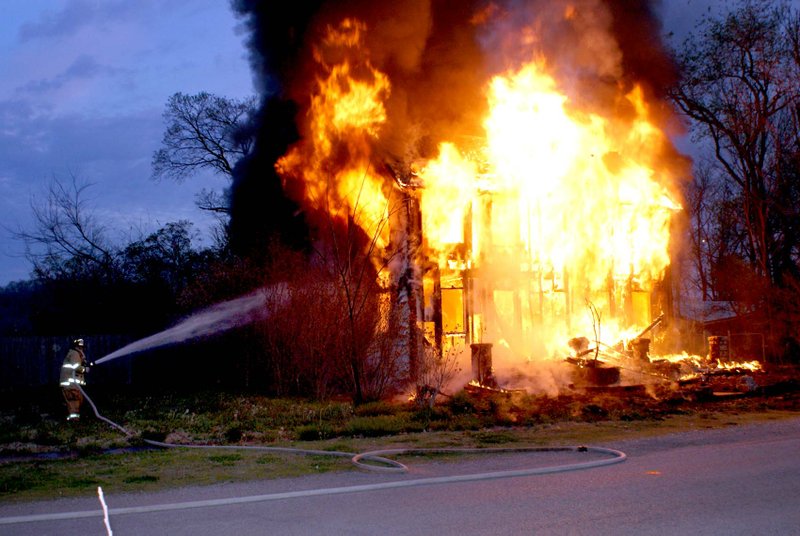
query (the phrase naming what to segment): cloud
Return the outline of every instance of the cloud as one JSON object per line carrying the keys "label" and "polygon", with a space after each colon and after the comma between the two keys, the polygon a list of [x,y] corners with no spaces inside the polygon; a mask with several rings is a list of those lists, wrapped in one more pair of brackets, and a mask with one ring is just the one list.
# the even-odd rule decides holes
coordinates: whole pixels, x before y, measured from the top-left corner
{"label": "cloud", "polygon": [[126,24],[132,21],[148,24],[160,18],[170,18],[180,13],[189,14],[195,11],[218,8],[219,0],[68,0],[60,11],[45,11],[37,21],[23,24],[18,31],[18,39],[21,44],[39,40],[57,41],[74,36],[86,28],[107,30],[109,26],[117,24]]}
{"label": "cloud", "polygon": [[[50,12],[33,0],[23,17],[9,19],[5,55],[0,57],[0,69],[7,75],[0,78],[0,284],[27,275],[27,264],[18,257],[20,245],[11,241],[2,229],[30,226],[30,201],[50,179],[69,180],[70,174],[95,185],[92,190],[97,199],[98,214],[116,229],[145,228],[180,219],[192,219],[200,229],[207,218],[194,204],[195,194],[204,188],[218,190],[225,185],[218,177],[197,177],[183,184],[150,181],[150,160],[163,135],[162,111],[168,96],[177,91],[192,93],[203,90],[232,97],[252,92],[252,82],[240,36],[232,36],[231,27],[236,24],[226,0],[62,0],[48,3]],[[14,20],[32,20],[20,28]]]}
{"label": "cloud", "polygon": [[133,2],[126,0],[72,0],[66,4],[62,10],[57,12],[48,12],[42,15],[38,21],[27,23],[21,26],[18,34],[20,42],[24,43],[40,39],[55,40],[74,35],[84,28],[105,24],[109,21],[118,20],[134,15],[141,10],[143,2]]}
{"label": "cloud", "polygon": [[[174,190],[170,185],[162,186],[150,180],[150,159],[160,142],[164,127],[159,108],[112,116],[73,114],[54,116],[18,99],[0,102],[0,177],[4,177],[0,185],[0,223],[10,223],[16,218],[13,214],[20,208],[27,210],[29,197],[38,184],[44,183],[51,177],[63,178],[73,174],[88,182],[97,183],[107,196],[114,199],[113,206],[123,211],[141,206],[158,207],[174,202],[190,208],[194,208],[194,194],[204,187],[219,188],[224,184],[215,178],[208,179],[199,177],[185,188]],[[181,200],[169,196],[181,195]]]}
{"label": "cloud", "polygon": [[11,99],[4,101],[0,101],[0,172],[14,161],[30,158],[30,153],[38,153],[41,147],[41,129],[36,128],[40,114],[28,100]]}
{"label": "cloud", "polygon": [[125,161],[149,157],[160,139],[163,127],[159,109],[148,109],[125,115],[109,116],[76,114],[52,115],[46,110],[39,110],[29,103],[18,100],[0,101],[0,173],[23,177],[32,171],[41,171],[43,164],[52,167],[44,174],[102,160],[120,160],[123,167]]}
{"label": "cloud", "polygon": [[33,80],[20,87],[17,91],[29,93],[39,93],[59,90],[71,82],[81,80],[86,80],[105,75],[112,76],[129,72],[123,69],[100,64],[92,57],[86,54],[82,54],[77,58],[63,71],[52,78],[46,79]]}
{"label": "cloud", "polygon": [[28,276],[28,266],[21,256],[23,245],[12,240],[5,230],[31,227],[31,201],[42,197],[44,187],[52,177],[66,182],[72,174],[83,182],[93,184],[90,195],[94,201],[94,213],[108,224],[115,237],[136,228],[149,233],[157,226],[180,219],[191,219],[203,233],[212,224],[194,205],[194,194],[203,188],[220,188],[224,184],[216,177],[199,177],[184,184],[169,182],[156,183],[150,180],[150,159],[159,142],[163,129],[160,109],[149,109],[123,115],[109,117],[72,114],[57,116],[20,100],[0,101],[0,285]]}
{"label": "cloud", "polygon": [[[150,158],[158,143],[163,127],[157,110],[148,110],[132,114],[109,117],[76,114],[53,116],[22,101],[0,101],[0,176],[5,177],[0,187],[0,226],[14,226],[16,221],[27,220],[30,196],[51,177],[63,178],[73,174],[86,181],[105,185],[111,196],[124,191],[125,195],[117,197],[114,204],[120,208],[129,203],[135,205],[141,198],[155,194],[155,187],[148,189]],[[187,204],[192,204],[191,194],[187,192]]]}

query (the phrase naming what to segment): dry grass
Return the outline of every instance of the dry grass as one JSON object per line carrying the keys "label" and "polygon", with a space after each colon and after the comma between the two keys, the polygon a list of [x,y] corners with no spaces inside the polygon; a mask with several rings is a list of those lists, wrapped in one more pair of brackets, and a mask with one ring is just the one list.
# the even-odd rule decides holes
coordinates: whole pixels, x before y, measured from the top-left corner
{"label": "dry grass", "polygon": [[[348,402],[314,402],[218,393],[183,395],[100,394],[96,401],[104,415],[135,433],[128,439],[101,421],[86,417],[78,426],[68,426],[58,418],[58,408],[20,402],[0,415],[0,453],[5,457],[0,466],[0,500],[15,501],[94,494],[97,486],[122,492],[223,482],[286,477],[320,472],[352,470],[348,458],[239,450],[157,449],[145,448],[144,438],[196,444],[286,446],[308,449],[353,452],[395,447],[520,446],[602,444],[687,430],[710,429],[800,416],[800,392],[792,381],[779,389],[753,396],[697,400],[684,396],[655,398],[645,393],[575,393],[555,398],[513,393],[459,393],[433,408],[418,408],[409,404],[374,403],[355,408]],[[59,458],[43,458],[45,453]]]}

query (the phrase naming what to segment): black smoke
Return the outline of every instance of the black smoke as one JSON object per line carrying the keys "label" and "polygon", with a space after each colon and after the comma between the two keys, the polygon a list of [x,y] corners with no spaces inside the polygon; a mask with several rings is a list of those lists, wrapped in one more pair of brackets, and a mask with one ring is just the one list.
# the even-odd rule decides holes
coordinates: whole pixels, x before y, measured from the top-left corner
{"label": "black smoke", "polygon": [[232,6],[249,31],[250,59],[256,83],[262,93],[262,106],[258,116],[256,148],[252,156],[237,166],[232,192],[231,242],[237,252],[258,256],[269,240],[276,237],[295,246],[303,245],[308,233],[301,199],[289,199],[286,191],[303,192],[301,185],[284,185],[274,169],[274,162],[305,136],[303,123],[314,78],[313,47],[325,33],[326,27],[338,25],[345,17],[355,18],[367,24],[365,47],[372,65],[388,76],[392,86],[386,105],[388,120],[373,148],[375,168],[435,156],[439,142],[481,137],[486,105],[484,95],[489,78],[542,54],[574,102],[610,112],[619,102],[620,85],[630,90],[635,82],[657,98],[676,77],[676,70],[664,48],[654,0],[401,0],[389,2],[358,0],[276,2],[269,0],[232,0]]}
{"label": "black smoke", "polygon": [[234,252],[257,261],[263,261],[271,243],[276,240],[295,248],[304,248],[307,240],[307,228],[299,205],[286,196],[281,181],[274,168],[274,163],[299,137],[296,121],[298,106],[286,94],[286,83],[299,57],[308,24],[323,3],[304,0],[277,4],[271,1],[247,0],[232,0],[232,8],[242,19],[249,33],[249,57],[256,86],[261,91],[261,106],[255,118],[256,143],[250,156],[236,164],[231,192],[230,246]]}

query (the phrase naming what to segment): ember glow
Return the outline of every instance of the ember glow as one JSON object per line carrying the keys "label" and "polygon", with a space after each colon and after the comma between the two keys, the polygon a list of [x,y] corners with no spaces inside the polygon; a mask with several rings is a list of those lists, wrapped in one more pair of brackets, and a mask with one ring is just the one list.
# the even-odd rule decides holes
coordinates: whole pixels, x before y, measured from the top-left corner
{"label": "ember glow", "polygon": [[[663,127],[668,113],[650,90],[623,70],[623,53],[611,30],[612,13],[601,0],[570,2],[532,2],[539,7],[517,14],[510,5],[477,10],[463,28],[483,37],[485,57],[469,61],[486,71],[482,79],[450,77],[454,68],[427,57],[426,40],[412,40],[412,21],[399,28],[409,33],[407,50],[390,62],[387,50],[374,51],[370,44],[395,41],[401,30],[375,35],[388,25],[365,13],[363,20],[353,13],[328,23],[310,47],[314,73],[299,92],[305,103],[301,119],[304,137],[275,166],[303,203],[360,226],[369,237],[389,218],[391,199],[409,199],[419,208],[422,248],[411,253],[422,292],[417,324],[442,347],[491,342],[499,359],[517,365],[562,356],[566,341],[578,335],[615,342],[632,337],[663,311],[654,293],[670,263],[670,219],[681,208],[676,191],[685,163],[673,148]],[[462,84],[468,94],[477,90],[481,103],[453,111],[454,102],[444,103],[452,85]],[[409,238],[410,229],[381,233],[380,245],[398,252],[394,237]],[[572,42],[547,46],[549,37]],[[435,12],[419,11],[435,20],[424,31],[436,26]],[[588,313],[587,304],[597,309],[599,321]],[[436,43],[440,36],[431,32],[425,38]],[[473,116],[482,108],[479,120],[459,119]],[[429,80],[448,80],[437,86]]]}
{"label": "ember glow", "polygon": [[682,367],[685,375],[697,374],[710,371],[744,371],[755,372],[763,370],[762,364],[758,360],[742,361],[716,360],[711,361],[707,358],[695,355],[691,355],[685,352],[681,354],[659,356],[659,358]]}

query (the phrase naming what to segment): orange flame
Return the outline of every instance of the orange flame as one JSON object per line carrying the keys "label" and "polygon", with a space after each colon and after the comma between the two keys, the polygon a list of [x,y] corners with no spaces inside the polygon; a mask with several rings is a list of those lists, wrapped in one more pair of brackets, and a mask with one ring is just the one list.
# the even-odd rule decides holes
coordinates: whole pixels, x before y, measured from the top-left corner
{"label": "orange flame", "polygon": [[[434,251],[442,253],[456,245],[464,242],[464,221],[468,208],[473,201],[476,191],[477,165],[461,155],[457,147],[452,143],[443,143],[439,148],[439,157],[429,163],[418,173],[424,184],[424,190],[420,200],[423,223],[423,233],[429,247]],[[440,258],[440,264],[445,259]]]}
{"label": "orange flame", "polygon": [[387,76],[373,67],[362,46],[364,23],[346,18],[337,28],[329,27],[321,47],[314,50],[314,57],[321,73],[310,98],[307,140],[294,146],[276,164],[276,170],[285,179],[296,178],[304,185],[306,201],[312,206],[341,219],[351,218],[371,236],[377,233],[381,247],[388,243],[388,230],[383,223],[387,216],[388,200],[384,192],[384,181],[371,164],[370,142],[376,138],[387,118],[384,102],[388,97],[391,87]]}
{"label": "orange flame", "polygon": [[[602,324],[602,339],[617,342],[651,323],[648,293],[669,264],[670,218],[680,207],[670,189],[675,180],[660,163],[669,141],[654,119],[644,91],[637,85],[623,91],[621,81],[611,105],[589,107],[571,96],[543,59],[537,58],[491,78],[486,85],[485,96],[489,111],[482,124],[485,137],[469,148],[456,131],[438,145],[438,155],[410,166],[416,175],[426,255],[444,271],[452,270],[453,289],[470,287],[473,296],[453,301],[453,315],[469,310],[471,320],[454,319],[452,325],[470,325],[472,341],[501,341],[518,356],[554,355],[571,336],[590,335]],[[284,179],[301,182],[306,202],[338,218],[350,218],[372,235],[388,217],[389,190],[397,186],[376,168],[376,146],[389,119],[386,104],[392,89],[388,76],[372,65],[364,43],[365,23],[348,18],[330,28],[313,54],[319,73],[308,102],[306,137],[277,162],[276,169]],[[388,246],[388,226],[382,226],[380,246]],[[591,303],[603,321],[586,313],[586,303]],[[569,19],[577,13],[569,7],[563,15]]]}
{"label": "orange flame", "polygon": [[[665,135],[651,123],[641,89],[637,87],[623,97],[635,118],[624,122],[598,112],[576,110],[539,60],[490,80],[487,97],[491,110],[485,121],[486,141],[481,163],[471,163],[451,144],[441,144],[439,157],[421,171],[425,184],[421,202],[424,214],[436,213],[423,221],[429,246],[440,253],[460,237],[464,215],[470,208],[473,212],[472,261],[496,266],[496,280],[513,271],[536,271],[550,280],[543,298],[553,317],[566,315],[558,293],[569,283],[582,297],[599,303],[610,314],[606,291],[610,280],[623,284],[629,280],[645,290],[662,275],[669,262],[669,224],[671,212],[680,208],[662,184],[672,179],[656,172],[657,150],[664,145]],[[570,334],[552,324],[552,348],[566,340]],[[481,189],[491,192],[491,206],[478,209],[476,193]],[[606,329],[622,333],[622,326],[613,325],[614,318],[605,318]],[[584,323],[583,332],[592,325]]]}
{"label": "orange flame", "polygon": [[686,373],[680,379],[690,379],[701,375],[706,372],[718,370],[744,371],[757,372],[763,371],[763,366],[761,362],[757,360],[743,361],[725,360],[727,361],[710,361],[706,358],[697,355],[693,355],[683,352],[684,353],[661,356],[658,358],[680,366]]}

